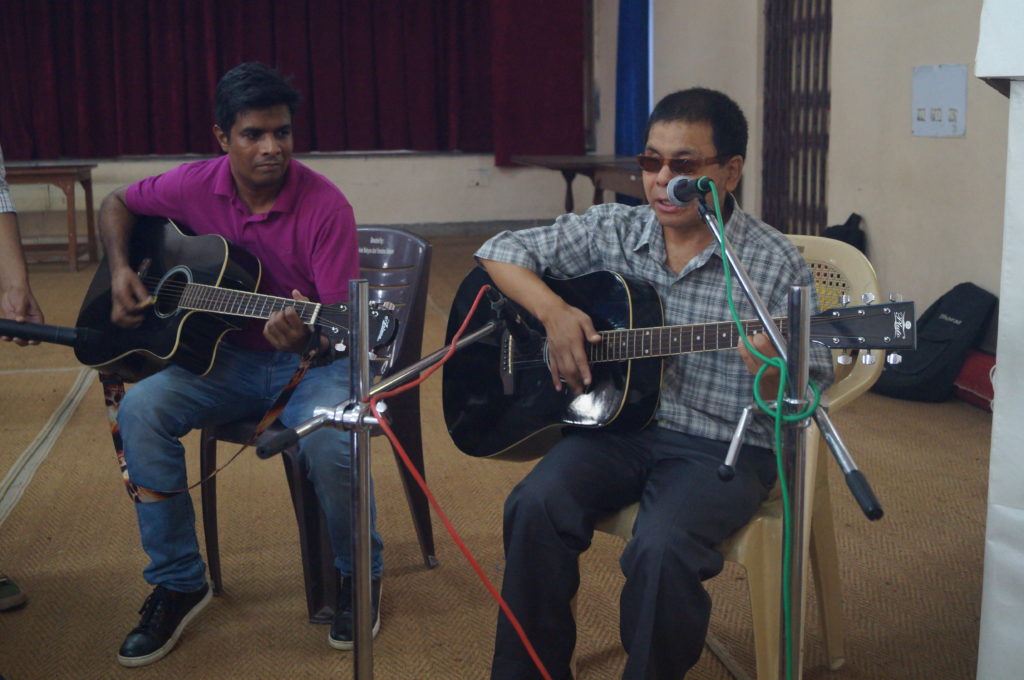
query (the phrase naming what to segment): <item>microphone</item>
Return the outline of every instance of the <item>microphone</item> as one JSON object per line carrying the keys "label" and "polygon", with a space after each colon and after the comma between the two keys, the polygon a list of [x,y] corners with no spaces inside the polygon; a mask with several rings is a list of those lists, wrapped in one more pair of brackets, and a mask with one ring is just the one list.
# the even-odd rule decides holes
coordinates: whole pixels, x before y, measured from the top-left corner
{"label": "microphone", "polygon": [[711,190],[711,180],[706,176],[702,176],[698,178],[692,178],[684,176],[677,176],[668,182],[667,188],[668,200],[674,205],[680,206],[688,204],[693,198],[699,195],[702,196]]}
{"label": "microphone", "polygon": [[100,347],[105,341],[105,336],[100,332],[87,327],[65,327],[27,322],[23,323],[0,319],[0,336],[17,338],[64,345],[78,349]]}

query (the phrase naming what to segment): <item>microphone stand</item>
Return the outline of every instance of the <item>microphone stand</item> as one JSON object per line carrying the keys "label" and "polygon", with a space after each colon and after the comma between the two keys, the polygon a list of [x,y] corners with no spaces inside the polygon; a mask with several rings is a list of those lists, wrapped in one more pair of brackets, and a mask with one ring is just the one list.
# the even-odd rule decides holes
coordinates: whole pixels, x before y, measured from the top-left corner
{"label": "microphone stand", "polygon": [[[787,364],[787,389],[783,404],[778,406],[785,414],[794,415],[804,410],[807,405],[810,298],[807,286],[792,286],[789,299],[790,338],[788,342],[777,327],[743,267],[721,233],[714,215],[707,205],[704,194],[699,194],[697,205],[698,212],[726,254],[730,268],[756,312],[777,353]],[[791,535],[793,553],[790,564],[789,609],[797,614],[791,617],[791,628],[787,630],[783,620],[779,659],[779,678],[786,678],[786,653],[792,648],[793,677],[800,678],[802,671],[802,649],[794,648],[795,643],[802,640],[804,572],[803,548],[808,536],[808,519],[806,511],[806,443],[803,431],[809,426],[809,419],[786,423],[783,451],[783,470],[790,493],[790,517],[794,519]],[[853,495],[870,520],[882,517],[882,510],[866,479],[856,466],[823,407],[819,405],[813,417],[843,471]],[[751,407],[747,408],[741,417],[725,465],[719,472],[724,480],[728,477],[750,418]]]}
{"label": "microphone stand", "polygon": [[[379,423],[369,408],[369,398],[403,384],[443,359],[450,347],[443,348],[370,387],[368,323],[369,319],[368,281],[361,279],[350,281],[349,296],[354,312],[350,320],[350,398],[332,407],[317,407],[312,418],[293,428],[282,431],[257,448],[260,458],[268,458],[323,426],[350,431],[352,452],[351,478],[352,482],[352,517],[351,532],[353,544],[353,679],[358,680],[373,680],[370,524],[370,430]],[[497,321],[490,321],[458,341],[455,348],[461,348],[493,333],[505,325]]]}

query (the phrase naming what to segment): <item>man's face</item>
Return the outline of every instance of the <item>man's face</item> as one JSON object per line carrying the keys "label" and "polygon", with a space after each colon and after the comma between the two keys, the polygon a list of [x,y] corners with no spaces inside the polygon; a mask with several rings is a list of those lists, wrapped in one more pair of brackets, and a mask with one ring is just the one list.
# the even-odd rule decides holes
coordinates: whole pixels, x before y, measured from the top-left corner
{"label": "man's face", "polygon": [[237,116],[229,134],[225,134],[218,126],[214,126],[214,131],[222,149],[228,154],[233,178],[248,189],[258,190],[279,185],[283,182],[293,148],[291,113],[286,105],[279,105],[270,108],[245,111]]}
{"label": "man's face", "polygon": [[[720,200],[724,202],[726,193],[734,190],[738,184],[744,162],[741,156],[712,160],[719,154],[712,141],[712,130],[710,124],[703,122],[670,121],[657,123],[651,126],[644,154],[664,159],[685,158],[704,161],[693,174],[694,178],[705,175],[715,182]],[[698,228],[705,229],[696,207],[698,201],[694,200],[683,206],[672,205],[667,198],[667,184],[677,175],[664,163],[658,172],[643,171],[643,184],[648,202],[653,208],[662,227],[687,231]]]}

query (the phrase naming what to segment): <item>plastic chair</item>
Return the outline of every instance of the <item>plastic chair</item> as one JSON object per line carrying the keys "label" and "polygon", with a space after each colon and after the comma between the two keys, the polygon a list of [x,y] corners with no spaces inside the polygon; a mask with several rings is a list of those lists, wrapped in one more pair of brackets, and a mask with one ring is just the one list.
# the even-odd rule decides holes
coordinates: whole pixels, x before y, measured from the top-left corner
{"label": "plastic chair", "polygon": [[[369,300],[394,303],[398,330],[386,361],[371,361],[373,376],[385,376],[392,368],[402,368],[420,359],[432,245],[428,241],[403,230],[380,227],[358,229],[361,276],[369,282]],[[313,623],[331,623],[340,582],[323,514],[313,487],[299,465],[297,446],[282,451],[282,459],[297,520],[309,620]],[[417,388],[388,400],[391,426],[420,474],[424,475],[419,399]],[[437,565],[428,501],[409,471],[395,454],[425,565],[430,569]],[[200,467],[203,478],[217,468],[217,441],[241,444],[249,440],[258,422],[255,418],[202,428],[200,442]],[[207,559],[215,595],[222,591],[216,506],[216,479],[215,475],[202,485],[201,496]],[[262,435],[265,439],[282,430],[283,426],[276,422]]]}
{"label": "plastic chair", "polygon": [[[778,679],[781,621],[782,505],[777,488],[747,525],[717,547],[726,559],[741,565],[747,570],[754,633],[757,676],[760,680]],[[813,423],[807,430],[807,483],[806,508],[811,513],[808,551],[810,565],[813,573],[829,667],[835,671],[844,663],[841,589],[827,473],[827,461],[818,464],[818,450],[828,448],[819,445],[820,435]],[[857,248],[838,240],[817,236],[789,235],[789,239],[798,247],[813,272],[820,310],[842,305],[844,294],[855,304],[861,304],[861,295],[867,294],[879,297],[877,277],[871,264]],[[872,350],[873,363],[840,360],[843,353],[836,349],[833,353],[836,381],[822,396],[831,414],[869,389],[881,373],[885,350]],[[596,529],[629,540],[639,505],[633,504],[598,521]],[[720,646],[709,633],[708,645],[717,653]],[[802,639],[794,648],[803,651]]]}

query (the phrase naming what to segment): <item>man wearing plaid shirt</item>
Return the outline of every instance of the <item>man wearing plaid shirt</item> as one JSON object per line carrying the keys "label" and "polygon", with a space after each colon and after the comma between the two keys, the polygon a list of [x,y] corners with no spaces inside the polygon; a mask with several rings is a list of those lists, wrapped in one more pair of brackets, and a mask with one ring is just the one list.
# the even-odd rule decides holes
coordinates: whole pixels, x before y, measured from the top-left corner
{"label": "man wearing plaid shirt", "polygon": [[[570,662],[577,632],[570,605],[579,585],[578,556],[590,546],[596,518],[640,501],[634,534],[619,561],[626,579],[620,601],[620,637],[629,656],[623,678],[681,678],[700,656],[710,616],[710,600],[701,582],[720,573],[724,560],[714,547],[749,521],[776,480],[770,421],[761,417],[749,428],[733,480],[724,483],[717,476],[742,409],[753,401],[753,375],[761,363],[743,348],[738,352],[700,352],[666,358],[656,421],[637,433],[615,433],[604,430],[572,430],[544,456],[506,500],[504,522],[506,564],[502,592],[553,679],[571,679]],[[696,200],[679,207],[667,201],[667,183],[676,175],[709,176],[721,193],[726,238],[773,315],[785,315],[791,285],[812,285],[812,276],[798,252],[783,235],[742,210],[731,194],[740,180],[746,151],[747,123],[739,107],[721,92],[698,88],[667,95],[650,114],[645,151],[639,156],[647,205],[598,204],[582,215],[566,214],[550,226],[498,234],[475,254],[500,290],[544,324],[552,379],[555,389],[586,390],[591,378],[584,345],[601,341],[589,316],[558,297],[539,276],[573,277],[606,269],[652,285],[661,296],[667,325],[729,321],[723,264],[717,242],[696,209]],[[540,676],[506,617],[499,613],[492,679],[521,680]],[[832,379],[831,356],[819,346],[811,354],[811,379],[823,389]],[[755,312],[737,284],[732,293],[740,318],[754,318]],[[762,395],[773,400],[778,386],[777,371],[762,384]],[[754,336],[754,347],[767,356],[775,354],[765,334]]]}

